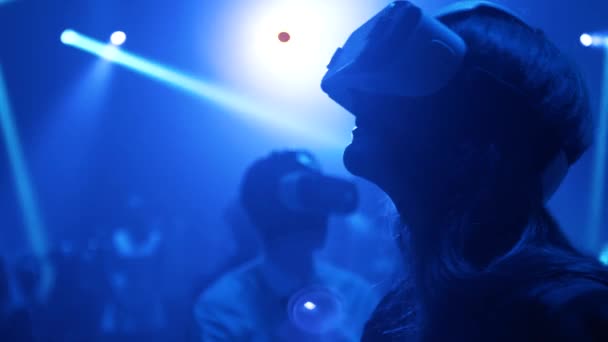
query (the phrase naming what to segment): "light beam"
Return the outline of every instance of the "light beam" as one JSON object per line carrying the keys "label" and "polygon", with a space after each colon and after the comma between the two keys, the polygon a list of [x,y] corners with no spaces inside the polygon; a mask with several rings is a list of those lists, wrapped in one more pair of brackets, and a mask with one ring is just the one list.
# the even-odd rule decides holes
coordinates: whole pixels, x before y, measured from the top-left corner
{"label": "light beam", "polygon": [[117,48],[88,37],[73,30],[65,30],[61,36],[61,40],[64,44],[107,59],[113,63],[127,68],[135,72],[163,83],[170,86],[211,101],[224,107],[242,116],[254,119],[277,126],[279,129],[305,136],[332,147],[342,146],[343,142],[335,136],[321,127],[312,127],[309,122],[295,121],[283,112],[277,112],[269,108],[265,108],[254,102],[237,95],[209,82],[198,79],[171,68]]}
{"label": "light beam", "polygon": [[580,37],[580,42],[584,47],[603,48],[608,47],[608,37],[604,34],[595,34],[583,33]]}
{"label": "light beam", "polygon": [[17,195],[24,220],[27,236],[32,253],[37,257],[41,264],[41,280],[38,294],[40,299],[44,299],[51,287],[54,278],[53,271],[47,257],[48,250],[46,232],[37,203],[37,201],[24,156],[17,129],[9,102],[8,94],[4,79],[1,64],[0,67],[0,124],[14,182]]}
{"label": "light beam", "polygon": [[603,213],[605,209],[606,170],[608,137],[608,47],[605,47],[604,54],[603,79],[601,97],[601,105],[598,120],[598,127],[595,140],[596,144],[594,159],[594,168],[592,181],[591,198],[589,245],[593,251],[598,247],[603,219]]}

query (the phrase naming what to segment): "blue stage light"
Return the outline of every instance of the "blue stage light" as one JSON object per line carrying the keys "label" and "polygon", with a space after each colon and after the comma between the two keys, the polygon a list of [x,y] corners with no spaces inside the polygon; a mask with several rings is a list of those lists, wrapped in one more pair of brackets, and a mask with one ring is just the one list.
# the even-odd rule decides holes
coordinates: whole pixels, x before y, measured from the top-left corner
{"label": "blue stage light", "polygon": [[133,71],[178,89],[211,101],[228,109],[232,112],[246,118],[253,119],[272,125],[282,131],[306,137],[329,147],[334,148],[345,144],[340,138],[320,127],[313,127],[310,123],[310,119],[306,122],[301,120],[297,121],[283,112],[279,112],[270,108],[262,106],[255,102],[245,98],[207,81],[201,80],[166,66],[117,48],[116,46],[106,44],[71,30],[66,30],[61,35],[63,43],[81,50],[107,59],[113,63],[123,66]]}
{"label": "blue stage light", "polygon": [[595,34],[583,33],[580,37],[580,42],[583,46],[588,47],[602,47],[607,48],[608,46],[608,37],[604,34]]}
{"label": "blue stage light", "polygon": [[[319,88],[321,79],[325,73],[327,64],[336,50],[361,23],[366,21],[375,13],[386,6],[386,1],[376,0],[359,1],[355,6],[351,0],[317,0],[295,1],[257,0],[255,1],[237,2],[224,6],[221,12],[217,13],[217,22],[211,32],[206,24],[200,29],[205,31],[198,52],[201,58],[212,65],[216,74],[225,84],[260,101],[271,103],[289,113],[290,117],[306,122],[315,122],[330,130],[348,132],[352,125],[350,116],[336,113],[339,109]],[[342,139],[343,145],[348,143],[351,137],[345,134]],[[208,21],[202,16],[201,21]]]}
{"label": "blue stage light", "polygon": [[63,44],[69,45],[73,44],[77,41],[78,37],[77,33],[75,31],[71,30],[66,30],[61,34],[60,39]]}
{"label": "blue stage light", "polygon": [[30,179],[13,115],[10,107],[1,69],[0,70],[0,123],[8,155],[17,193],[21,206],[25,220],[25,224],[32,249],[35,255],[40,256],[45,255],[47,251],[47,240],[38,208],[31,180]]}
{"label": "blue stage light", "polygon": [[8,94],[4,80],[2,69],[0,64],[0,127],[7,151],[8,157],[18,199],[24,220],[27,236],[32,254],[37,257],[40,264],[40,285],[37,292],[40,300],[44,300],[49,293],[54,281],[54,271],[47,258],[48,250],[48,244],[46,233],[29,173],[11,108],[9,102]]}
{"label": "blue stage light", "polygon": [[580,41],[583,46],[588,47],[592,46],[593,44],[593,37],[590,35],[586,33],[580,36]]}
{"label": "blue stage light", "polygon": [[127,36],[126,38],[126,34],[122,31],[117,31],[113,33],[110,38],[111,43],[116,46],[119,46],[125,43]]}
{"label": "blue stage light", "polygon": [[259,95],[284,99],[290,96],[309,98],[309,94],[318,95],[319,82],[326,70],[326,66],[336,49],[361,22],[369,18],[369,14],[380,8],[385,6],[385,2],[371,0],[353,6],[352,1],[346,0],[271,1],[259,0],[247,5],[230,6],[225,20],[221,20],[217,32],[222,34],[222,39],[209,40],[220,44],[206,47],[222,53],[210,58],[220,58],[218,66],[219,71],[238,79],[240,84],[251,85]]}

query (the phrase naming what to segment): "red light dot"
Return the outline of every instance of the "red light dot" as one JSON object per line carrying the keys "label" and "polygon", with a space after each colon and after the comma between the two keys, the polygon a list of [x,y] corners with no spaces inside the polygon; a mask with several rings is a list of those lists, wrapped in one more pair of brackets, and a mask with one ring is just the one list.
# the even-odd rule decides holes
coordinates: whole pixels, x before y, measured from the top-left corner
{"label": "red light dot", "polygon": [[286,32],[283,32],[279,33],[278,37],[281,42],[288,42],[290,39],[290,34]]}

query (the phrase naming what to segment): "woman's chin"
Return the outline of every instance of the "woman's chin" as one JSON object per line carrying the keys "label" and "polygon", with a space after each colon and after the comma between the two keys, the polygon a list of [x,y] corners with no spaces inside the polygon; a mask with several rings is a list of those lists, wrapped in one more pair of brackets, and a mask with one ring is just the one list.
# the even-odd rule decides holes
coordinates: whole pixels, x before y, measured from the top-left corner
{"label": "woman's chin", "polygon": [[350,144],[346,148],[343,155],[343,162],[346,168],[350,173],[367,179],[373,181],[373,170],[379,166],[379,161],[373,156],[376,155],[369,146],[359,143],[355,140]]}

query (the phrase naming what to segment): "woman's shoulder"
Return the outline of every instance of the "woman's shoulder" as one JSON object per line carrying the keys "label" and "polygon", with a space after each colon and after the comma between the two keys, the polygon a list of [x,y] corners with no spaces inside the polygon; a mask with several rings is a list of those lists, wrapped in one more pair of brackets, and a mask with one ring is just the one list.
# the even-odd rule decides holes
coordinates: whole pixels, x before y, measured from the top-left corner
{"label": "woman's shoulder", "polygon": [[547,319],[555,329],[557,335],[564,339],[568,338],[579,341],[608,341],[608,283],[601,279],[591,279],[584,277],[580,277],[560,282],[540,293],[536,299],[542,303],[547,309]]}
{"label": "woman's shoulder", "polygon": [[512,331],[508,335],[518,336],[518,340],[531,340],[535,339],[557,341],[608,341],[608,280],[601,277],[597,277],[591,274],[567,274],[561,277],[555,277],[537,278],[537,281],[529,282],[513,287],[513,291],[497,302],[503,304],[492,308],[485,317],[494,323],[487,325],[495,331],[502,331],[497,327],[503,327],[505,332]]}
{"label": "woman's shoulder", "polygon": [[[479,282],[468,291],[468,295],[463,296],[461,301],[453,302],[457,308],[446,317],[436,323],[442,326],[447,326],[458,332],[458,327],[476,327],[460,331],[472,341],[608,341],[608,284],[599,279],[582,275],[569,275],[565,277],[540,277],[533,281],[506,281],[502,284],[497,284],[494,280],[488,283]],[[484,290],[480,285],[487,285]],[[460,321],[453,317],[460,316]],[[516,273],[513,278],[518,278]]]}

